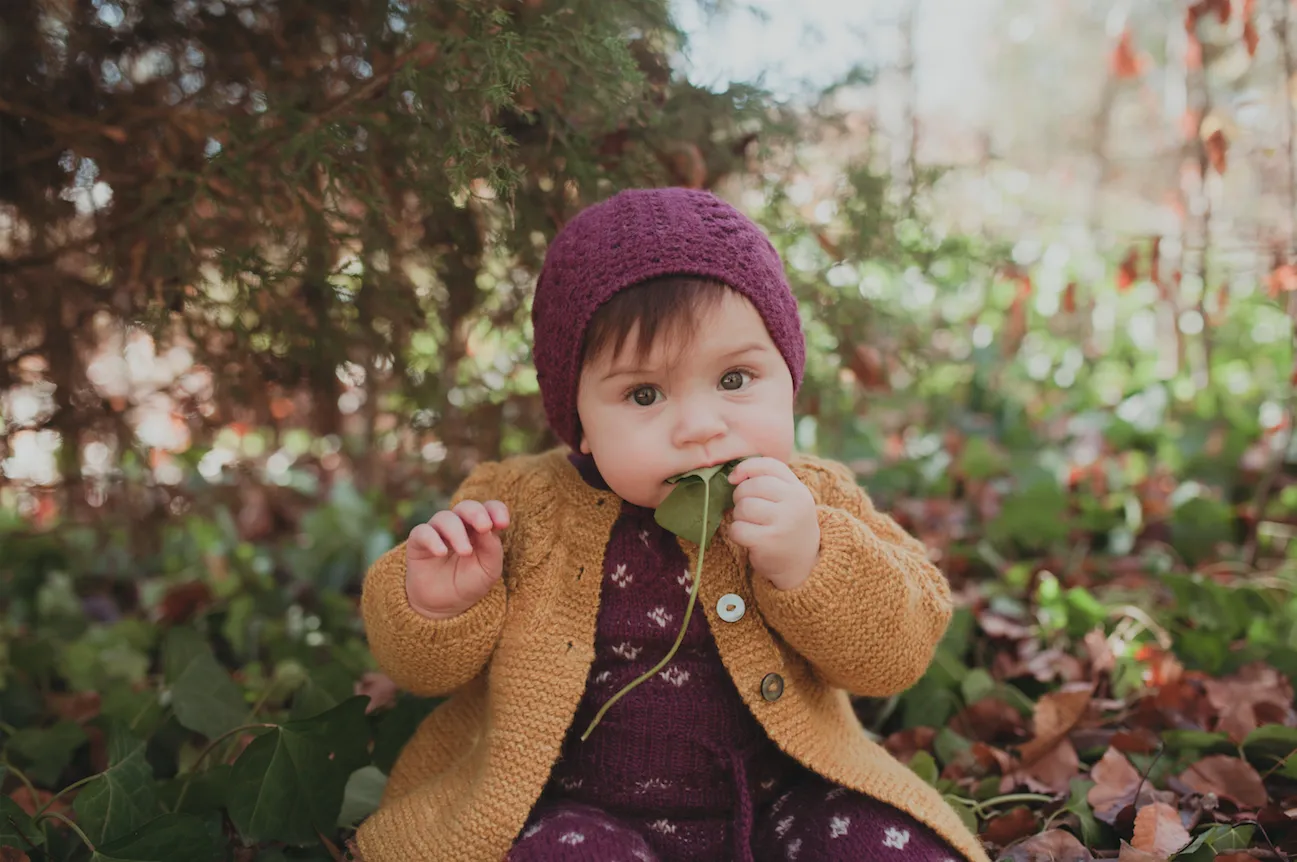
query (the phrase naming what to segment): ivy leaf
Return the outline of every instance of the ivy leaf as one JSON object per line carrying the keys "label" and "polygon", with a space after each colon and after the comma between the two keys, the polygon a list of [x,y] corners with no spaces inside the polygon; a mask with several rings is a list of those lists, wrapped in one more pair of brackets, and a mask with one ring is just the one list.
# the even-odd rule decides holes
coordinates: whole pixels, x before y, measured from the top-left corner
{"label": "ivy leaf", "polygon": [[256,738],[238,758],[230,775],[228,813],[247,841],[277,841],[301,845],[317,842],[317,831],[331,835],[338,820],[348,779],[354,771],[368,763],[369,728],[364,711],[368,698],[356,696],[311,719],[289,722]]}
{"label": "ivy leaf", "polygon": [[[42,830],[33,827],[31,819],[23,809],[8,795],[0,796],[0,847],[30,848],[31,845],[40,845],[45,840]],[[0,766],[0,787],[4,784],[8,771],[6,767]]]}
{"label": "ivy leaf", "polygon": [[79,823],[96,846],[130,832],[148,822],[161,812],[151,768],[145,756],[146,744],[130,735],[122,728],[114,728],[109,737],[110,768],[97,776],[78,793],[73,806]]}
{"label": "ivy leaf", "polygon": [[341,828],[351,828],[378,808],[388,780],[387,775],[372,764],[361,768],[352,773],[348,779],[337,824]]}
{"label": "ivy leaf", "polygon": [[724,464],[701,468],[680,474],[666,481],[676,486],[655,511],[655,521],[670,532],[688,541],[697,543],[704,532],[704,518],[706,525],[704,546],[708,545],[719,527],[724,512],[732,507],[734,489],[727,477],[742,459],[736,459]]}
{"label": "ivy leaf", "polygon": [[57,784],[59,777],[76,751],[89,740],[83,729],[73,721],[63,720],[48,728],[22,728],[7,741],[6,749],[21,755],[25,771],[36,785],[49,786]]}
{"label": "ivy leaf", "polygon": [[210,862],[223,856],[223,844],[218,822],[212,829],[212,821],[190,814],[167,813],[150,820],[139,827],[108,842],[97,846],[90,862]]}
{"label": "ivy leaf", "polygon": [[1096,782],[1078,777],[1072,779],[1070,783],[1070,795],[1064,809],[1077,817],[1080,827],[1082,840],[1087,847],[1097,847],[1102,838],[1102,830],[1088,801],[1087,795]]}
{"label": "ivy leaf", "polygon": [[217,661],[211,649],[198,633],[192,630],[176,628],[169,633],[164,654],[167,680],[171,685],[171,698],[176,718],[185,728],[199,732],[212,739],[243,724],[248,710],[239,687]]}

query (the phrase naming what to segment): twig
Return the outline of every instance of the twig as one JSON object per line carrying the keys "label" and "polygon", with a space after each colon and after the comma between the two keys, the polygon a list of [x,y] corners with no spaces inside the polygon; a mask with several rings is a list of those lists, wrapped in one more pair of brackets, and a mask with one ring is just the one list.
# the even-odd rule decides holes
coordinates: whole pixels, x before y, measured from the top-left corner
{"label": "twig", "polygon": [[91,131],[102,135],[119,144],[125,143],[127,139],[126,131],[120,127],[108,125],[77,117],[61,117],[50,115],[29,107],[17,104],[0,97],[0,112],[22,119],[31,119],[42,123],[59,132],[67,134],[76,134],[80,132]]}

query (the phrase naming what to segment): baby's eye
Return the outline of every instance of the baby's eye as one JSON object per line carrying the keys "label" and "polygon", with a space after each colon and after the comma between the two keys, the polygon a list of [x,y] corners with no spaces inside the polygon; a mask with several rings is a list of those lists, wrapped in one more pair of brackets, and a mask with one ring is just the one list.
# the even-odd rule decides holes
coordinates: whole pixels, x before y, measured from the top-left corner
{"label": "baby's eye", "polygon": [[750,375],[746,372],[738,370],[732,370],[723,375],[720,382],[721,388],[727,390],[732,391],[737,390],[743,387]]}
{"label": "baby's eye", "polygon": [[639,406],[648,407],[656,403],[658,392],[656,388],[651,386],[642,386],[633,390],[630,394],[631,400]]}

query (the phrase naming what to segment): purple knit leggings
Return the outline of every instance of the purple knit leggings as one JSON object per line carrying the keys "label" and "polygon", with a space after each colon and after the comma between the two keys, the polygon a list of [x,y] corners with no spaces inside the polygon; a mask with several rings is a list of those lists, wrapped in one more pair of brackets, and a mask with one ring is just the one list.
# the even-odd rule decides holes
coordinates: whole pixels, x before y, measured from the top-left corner
{"label": "purple knit leggings", "polygon": [[[749,859],[732,862],[874,862],[962,862],[962,856],[927,827],[900,810],[865,795],[833,785],[817,775],[809,775],[757,813]],[[558,802],[536,809],[509,855],[506,862],[720,862],[733,857],[728,823],[711,820],[635,820],[612,816],[595,807],[573,802]]]}

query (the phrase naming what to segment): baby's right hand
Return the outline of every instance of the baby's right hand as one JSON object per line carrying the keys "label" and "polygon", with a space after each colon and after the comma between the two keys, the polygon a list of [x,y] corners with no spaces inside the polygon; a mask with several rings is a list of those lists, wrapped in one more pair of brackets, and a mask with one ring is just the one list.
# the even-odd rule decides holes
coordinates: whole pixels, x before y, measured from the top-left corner
{"label": "baby's right hand", "polygon": [[502,574],[503,550],[497,531],[505,529],[509,523],[508,507],[498,501],[479,502],[465,500],[452,509],[438,512],[427,523],[416,526],[409,535],[406,546],[406,592],[409,603],[416,612],[430,619],[445,619],[466,611],[486,595]]}

